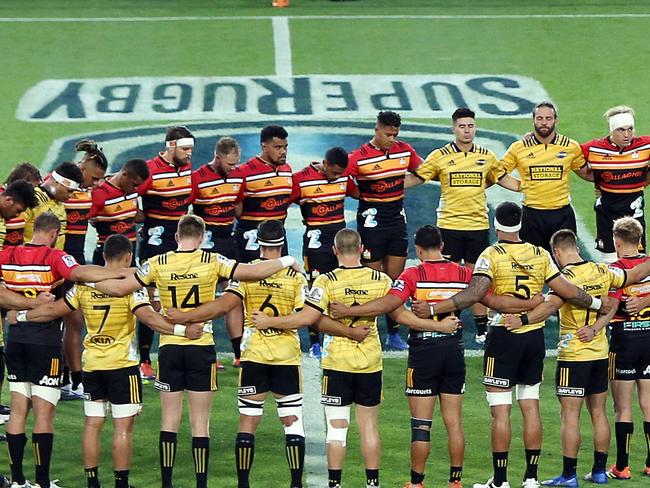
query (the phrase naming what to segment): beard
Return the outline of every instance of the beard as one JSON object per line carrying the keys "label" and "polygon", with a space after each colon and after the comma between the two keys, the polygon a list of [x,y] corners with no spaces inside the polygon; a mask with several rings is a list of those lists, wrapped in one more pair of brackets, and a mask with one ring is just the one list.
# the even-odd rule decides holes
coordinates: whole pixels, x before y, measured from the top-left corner
{"label": "beard", "polygon": [[553,126],[547,127],[535,127],[535,132],[542,137],[546,137],[550,135],[555,129],[555,123]]}

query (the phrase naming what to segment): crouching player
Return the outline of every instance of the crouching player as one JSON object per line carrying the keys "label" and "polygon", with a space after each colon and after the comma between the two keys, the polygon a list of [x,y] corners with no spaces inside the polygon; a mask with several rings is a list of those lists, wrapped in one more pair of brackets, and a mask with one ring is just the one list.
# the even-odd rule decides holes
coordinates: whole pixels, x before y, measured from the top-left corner
{"label": "crouching player", "polygon": [[[114,426],[113,445],[115,488],[128,488],[132,443],[132,430],[136,414],[140,412],[142,400],[142,385],[138,369],[139,361],[135,331],[136,318],[162,334],[180,333],[151,307],[146,290],[140,289],[123,297],[111,297],[98,291],[92,287],[79,284],[71,288],[64,298],[28,311],[10,312],[9,318],[19,322],[27,321],[37,323],[48,322],[80,309],[85,319],[87,334],[84,340],[83,365],[83,381],[85,392],[84,410],[86,419],[82,443],[83,458],[88,488],[99,488],[98,465],[100,450],[100,434],[110,405]],[[106,269],[120,270],[129,266],[132,258],[132,244],[126,236],[116,234],[109,237],[104,244],[103,255]],[[200,337],[203,332],[202,324],[195,324],[182,330],[185,336],[192,339]]]}

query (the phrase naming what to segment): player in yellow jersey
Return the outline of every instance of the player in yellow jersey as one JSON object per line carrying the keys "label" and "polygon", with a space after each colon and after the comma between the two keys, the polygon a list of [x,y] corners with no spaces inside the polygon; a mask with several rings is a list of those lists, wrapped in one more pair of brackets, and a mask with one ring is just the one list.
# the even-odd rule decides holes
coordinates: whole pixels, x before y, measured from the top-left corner
{"label": "player in yellow jersey", "polygon": [[[207,487],[209,451],[209,416],[214,393],[217,389],[216,360],[213,337],[211,333],[204,334],[199,340],[191,341],[182,336],[183,325],[177,325],[177,334],[160,338],[158,373],[155,385],[160,392],[162,408],[161,429],[159,442],[162,482],[163,487],[172,487],[172,475],[176,452],[177,434],[182,415],[183,393],[187,389],[192,431],[192,450],[194,458],[197,487]],[[205,224],[202,218],[192,215],[186,215],[180,219],[176,235],[178,249],[148,259],[138,270],[135,275],[123,280],[113,280],[96,284],[98,290],[112,295],[123,296],[145,286],[156,286],[164,309],[172,308],[191,309],[213,299],[217,281],[221,278],[248,279],[262,279],[281,269],[296,264],[296,259],[289,257],[248,265],[241,265],[217,253],[211,253],[200,249],[205,234]],[[211,324],[206,322],[205,327],[211,331]]]}
{"label": "player in yellow jersey", "polygon": [[[467,108],[459,108],[452,115],[452,132],[455,136],[455,141],[431,152],[421,166],[407,176],[405,182],[406,189],[433,180],[439,181],[441,192],[436,225],[440,230],[445,247],[445,255],[453,262],[462,263],[472,270],[478,256],[489,246],[489,230],[486,188],[496,183],[505,188],[515,191],[519,191],[520,182],[507,173],[492,151],[481,147],[474,143],[476,132],[475,113]],[[472,308],[476,330],[475,341],[480,344],[485,344],[487,329],[487,308],[478,302]]]}
{"label": "player in yellow jersey", "polygon": [[[617,310],[615,306],[603,317],[597,318],[597,313],[588,308],[566,303],[558,295],[551,294],[545,302],[521,317],[506,316],[506,327],[519,327],[522,323],[543,321],[558,310],[560,314],[560,340],[558,344],[558,363],[556,373],[556,393],[560,401],[562,416],[562,444],[564,460],[563,472],[558,477],[542,482],[548,486],[579,486],[576,472],[578,451],[580,446],[580,410],[585,399],[592,420],[594,445],[594,461],[591,472],[584,479],[600,484],[607,482],[606,464],[610,438],[610,429],[606,413],[608,369],[608,343],[605,328]],[[562,273],[568,280],[594,297],[602,296],[610,290],[638,282],[648,274],[650,263],[645,263],[628,270],[585,261],[580,257],[575,233],[564,228],[553,235],[550,244],[557,262],[563,268]]]}
{"label": "player in yellow jersey", "polygon": [[[539,411],[539,391],[545,353],[543,322],[527,322],[519,329],[511,331],[506,328],[502,317],[497,319],[488,334],[484,359],[484,383],[492,415],[492,441],[494,476],[484,484],[474,484],[474,488],[510,488],[507,479],[507,458],[511,438],[510,415],[512,400],[512,389],[516,386],[516,395],[524,420],[524,442],[526,453],[526,469],[523,479],[523,488],[533,488],[539,486],[537,479],[537,466],[541,450],[541,419]],[[541,292],[545,284],[570,303],[596,310],[601,308],[602,302],[569,282],[561,275],[548,252],[540,247],[521,241],[519,237],[522,211],[518,205],[510,202],[504,202],[497,207],[494,222],[499,242],[487,248],[477,260],[470,286],[449,299],[434,305],[420,301],[413,302],[413,310],[420,317],[460,310],[479,300],[491,289],[494,294],[528,298]]]}
{"label": "player in yellow jersey", "polygon": [[551,102],[542,102],[537,105],[533,112],[534,131],[531,135],[513,143],[507,151],[502,160],[508,174],[516,169],[521,179],[521,191],[523,195],[523,212],[521,234],[522,240],[541,247],[550,252],[549,240],[552,234],[559,229],[567,228],[576,231],[575,214],[570,204],[571,200],[569,185],[570,171],[588,181],[593,181],[593,176],[585,159],[580,146],[576,141],[556,132],[557,110]]}
{"label": "player in yellow jersey", "polygon": [[64,204],[74,192],[80,189],[80,186],[83,182],[83,175],[81,169],[73,163],[67,162],[63,162],[55,168],[52,172],[39,187],[35,188],[35,192],[38,203],[34,208],[28,209],[25,214],[24,242],[28,242],[32,239],[34,232],[34,223],[36,218],[43,213],[50,211],[59,218],[61,225],[61,229],[54,247],[57,249],[64,249],[66,222],[67,224],[67,217]]}
{"label": "player in yellow jersey", "polygon": [[[142,386],[138,368],[139,360],[135,335],[135,323],[136,317],[160,333],[173,334],[175,328],[150,306],[147,291],[140,289],[124,297],[111,297],[83,284],[79,284],[69,289],[64,298],[21,313],[27,321],[38,323],[48,322],[77,310],[82,310],[87,329],[87,334],[84,341],[83,364],[83,379],[86,399],[84,406],[86,419],[83,440],[83,456],[88,488],[99,488],[98,467],[101,431],[110,405],[114,425],[113,448],[115,488],[127,488],[131,458],[131,448],[132,430],[136,415],[140,412],[142,400]],[[103,250],[106,268],[120,270],[130,266],[133,251],[131,242],[124,236],[116,234],[107,239]],[[203,324],[195,324],[184,329],[185,336],[197,340],[203,333]],[[9,320],[15,323],[16,311],[9,311]]]}

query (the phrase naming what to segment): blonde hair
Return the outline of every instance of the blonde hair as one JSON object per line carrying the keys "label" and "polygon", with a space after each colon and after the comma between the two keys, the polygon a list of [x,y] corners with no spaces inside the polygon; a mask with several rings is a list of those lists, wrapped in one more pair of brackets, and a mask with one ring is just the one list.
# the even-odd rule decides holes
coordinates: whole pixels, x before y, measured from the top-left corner
{"label": "blonde hair", "polygon": [[205,224],[204,220],[200,217],[192,214],[188,214],[181,218],[178,224],[177,230],[179,237],[200,238],[205,232]]}
{"label": "blonde hair", "polygon": [[613,224],[613,235],[625,243],[634,245],[639,244],[643,235],[643,227],[637,220],[632,217],[621,217],[623,218],[616,219]]}
{"label": "blonde hair", "polygon": [[351,255],[358,254],[361,243],[361,238],[358,232],[353,229],[345,228],[338,231],[335,236],[334,244],[339,253],[345,255]]}
{"label": "blonde hair", "polygon": [[628,106],[621,105],[610,108],[603,115],[607,120],[612,117],[616,115],[624,113],[628,113],[634,117],[635,115],[634,109]]}

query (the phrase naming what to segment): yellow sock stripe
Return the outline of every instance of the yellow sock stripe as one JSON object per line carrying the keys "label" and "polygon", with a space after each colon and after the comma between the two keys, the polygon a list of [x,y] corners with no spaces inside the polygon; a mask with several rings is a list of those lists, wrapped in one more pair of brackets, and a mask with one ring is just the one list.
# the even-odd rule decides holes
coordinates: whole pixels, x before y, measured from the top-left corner
{"label": "yellow sock stripe", "polygon": [[[14,464],[11,455],[11,453],[8,447],[7,448],[7,452],[9,464],[12,465]],[[647,434],[646,436],[646,441],[647,439]]]}
{"label": "yellow sock stripe", "polygon": [[632,435],[633,434],[628,433],[626,436],[626,453],[629,454],[630,450]]}
{"label": "yellow sock stripe", "polygon": [[35,460],[35,465],[41,465],[41,461],[39,444],[37,443],[33,443],[33,448]]}

